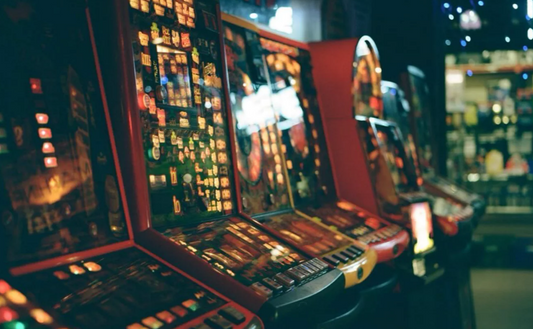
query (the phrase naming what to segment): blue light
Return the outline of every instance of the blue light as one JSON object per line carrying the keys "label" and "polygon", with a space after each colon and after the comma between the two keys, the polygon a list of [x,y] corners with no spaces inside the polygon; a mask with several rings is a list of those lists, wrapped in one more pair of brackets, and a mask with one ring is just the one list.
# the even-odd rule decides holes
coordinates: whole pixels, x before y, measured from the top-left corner
{"label": "blue light", "polygon": [[484,6],[484,1],[480,1],[482,0],[478,1],[478,5],[480,6]]}
{"label": "blue light", "polygon": [[470,70],[467,70],[467,74],[470,78],[473,74],[474,73]]}
{"label": "blue light", "polygon": [[392,88],[389,90],[392,95],[396,95],[397,92],[396,89]]}
{"label": "blue light", "polygon": [[168,77],[164,76],[161,78],[161,84],[166,85],[168,82]]}
{"label": "blue light", "polygon": [[528,75],[527,73],[523,73],[522,76],[523,79],[526,80],[527,80],[529,76]]}
{"label": "blue light", "polygon": [[445,44],[448,46],[452,45],[451,44],[451,41],[449,40],[445,40]]}
{"label": "blue light", "polygon": [[526,16],[525,16],[527,21],[531,20],[531,17],[530,16],[526,14]]}
{"label": "blue light", "polygon": [[528,49],[528,48],[525,44],[523,47],[523,51],[527,51]]}
{"label": "blue light", "polygon": [[443,4],[443,7],[447,9],[450,8],[450,4],[446,2],[446,3]]}
{"label": "blue light", "polygon": [[457,13],[460,13],[458,14],[462,13],[463,9],[461,7],[457,7],[456,9]]}
{"label": "blue light", "polygon": [[464,40],[461,40],[460,44],[461,42],[461,46],[465,47],[467,44],[468,43]]}

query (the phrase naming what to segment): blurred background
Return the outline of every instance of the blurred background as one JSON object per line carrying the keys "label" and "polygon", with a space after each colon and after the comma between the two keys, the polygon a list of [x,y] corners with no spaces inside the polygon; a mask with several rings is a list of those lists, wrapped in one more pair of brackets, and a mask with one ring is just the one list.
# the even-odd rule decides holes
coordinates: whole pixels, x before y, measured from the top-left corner
{"label": "blurred background", "polygon": [[357,37],[367,34],[376,40],[385,80],[396,80],[395,68],[405,63],[419,67],[426,73],[431,93],[431,103],[434,110],[432,130],[438,141],[435,152],[439,173],[485,197],[488,205],[486,215],[474,235],[475,245],[472,278],[479,329],[506,328],[531,328],[533,323],[533,289],[529,283],[533,280],[533,181],[533,0],[425,0],[221,0],[222,11],[265,25],[275,31],[304,42]]}

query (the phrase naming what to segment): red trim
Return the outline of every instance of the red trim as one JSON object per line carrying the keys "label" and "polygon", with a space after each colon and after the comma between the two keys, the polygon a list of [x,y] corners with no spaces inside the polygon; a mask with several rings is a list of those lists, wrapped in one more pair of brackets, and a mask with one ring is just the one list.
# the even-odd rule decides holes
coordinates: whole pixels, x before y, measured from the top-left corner
{"label": "red trim", "polygon": [[223,57],[221,61],[222,63],[223,81],[225,81],[224,88],[225,103],[226,107],[227,127],[229,138],[231,158],[233,160],[231,164],[233,175],[233,181],[234,187],[233,189],[237,205],[236,213],[243,213],[242,198],[240,189],[239,172],[237,164],[237,156],[235,147],[236,143],[235,138],[235,134],[233,124],[233,119],[232,110],[229,92],[230,87],[227,66],[227,60],[224,43],[224,33],[222,21],[220,18],[220,9],[218,4],[217,7],[217,18],[220,32],[219,36],[219,40],[221,48],[221,53]]}
{"label": "red trim", "polygon": [[260,27],[259,31],[259,35],[262,37],[274,40],[288,45],[291,46],[305,50],[309,50],[310,49],[308,44],[288,38],[264,29]]}
{"label": "red trim", "polygon": [[[377,243],[372,243],[368,245],[375,250],[378,258],[378,262],[386,262],[391,260],[397,257],[402,254],[404,250],[409,246],[410,238],[408,232],[404,230],[402,230],[391,238],[383,242]],[[393,252],[394,247],[397,247],[397,251],[395,255]]]}
{"label": "red trim", "polygon": [[131,247],[135,244],[129,240],[96,248],[67,255],[57,257],[17,267],[11,268],[10,271],[12,275],[17,276],[29,273],[43,270],[54,267],[68,264],[89,258],[113,252]]}
{"label": "red trim", "polygon": [[121,168],[116,149],[116,145],[109,113],[109,109],[105,92],[103,80],[101,72],[99,59],[95,40],[93,30],[89,9],[87,7],[86,11],[86,15],[88,26],[95,62],[97,77],[106,120],[113,158],[115,165],[121,200],[128,231],[129,240],[133,240],[133,233],[130,216],[129,215],[129,209],[125,194],[124,185]]}

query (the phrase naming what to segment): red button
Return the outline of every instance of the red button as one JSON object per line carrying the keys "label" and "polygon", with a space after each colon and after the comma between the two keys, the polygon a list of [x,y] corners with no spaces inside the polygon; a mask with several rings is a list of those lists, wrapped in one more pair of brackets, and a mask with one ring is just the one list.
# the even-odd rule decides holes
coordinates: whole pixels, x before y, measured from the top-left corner
{"label": "red button", "polygon": [[3,307],[1,308],[0,309],[0,323],[12,321],[17,319],[18,317],[18,315],[15,311],[8,307]]}

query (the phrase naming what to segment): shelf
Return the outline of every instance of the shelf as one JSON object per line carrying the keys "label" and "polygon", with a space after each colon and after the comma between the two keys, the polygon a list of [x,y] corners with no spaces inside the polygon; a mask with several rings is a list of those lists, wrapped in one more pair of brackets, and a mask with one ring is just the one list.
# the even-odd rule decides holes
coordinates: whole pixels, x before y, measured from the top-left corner
{"label": "shelf", "polygon": [[501,66],[497,64],[460,64],[454,65],[446,66],[446,69],[461,70],[466,73],[469,69],[474,74],[479,74],[502,73],[514,73],[518,74],[527,71],[533,71],[533,65],[527,64],[523,64],[509,65]]}

